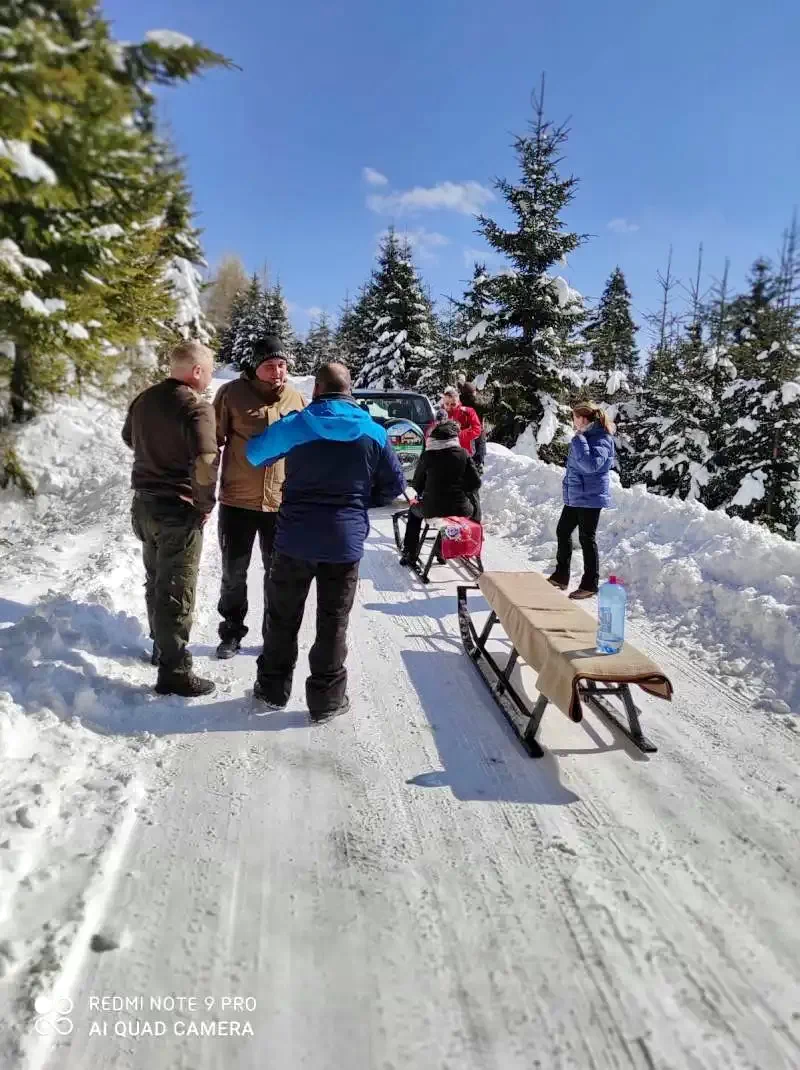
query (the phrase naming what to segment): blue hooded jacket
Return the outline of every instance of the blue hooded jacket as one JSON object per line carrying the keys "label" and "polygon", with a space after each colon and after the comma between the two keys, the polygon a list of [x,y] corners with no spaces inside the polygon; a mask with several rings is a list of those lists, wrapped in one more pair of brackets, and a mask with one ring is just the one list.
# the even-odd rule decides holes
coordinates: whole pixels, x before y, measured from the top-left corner
{"label": "blue hooded jacket", "polygon": [[369,528],[368,508],[390,503],[405,490],[405,478],[385,431],[349,395],[331,394],[314,399],[304,410],[288,414],[247,443],[246,457],[253,466],[271,465],[285,456],[285,479],[274,544],[275,551],[293,557],[316,562],[351,563],[362,559]]}
{"label": "blue hooded jacket", "polygon": [[596,422],[590,425],[584,433],[575,435],[571,441],[563,483],[563,500],[566,505],[581,508],[605,508],[611,505],[610,474],[615,458],[615,446],[613,437]]}

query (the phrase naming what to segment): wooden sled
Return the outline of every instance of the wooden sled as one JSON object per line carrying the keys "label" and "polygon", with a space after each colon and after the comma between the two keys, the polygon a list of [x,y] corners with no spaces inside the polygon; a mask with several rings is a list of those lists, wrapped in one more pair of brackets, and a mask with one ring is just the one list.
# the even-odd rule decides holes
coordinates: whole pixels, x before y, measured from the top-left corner
{"label": "wooden sled", "polygon": [[[671,701],[673,690],[669,680],[652,661],[627,642],[619,654],[601,655],[595,651],[596,622],[591,616],[549,585],[539,573],[483,573],[477,585],[457,587],[459,626],[464,649],[530,756],[542,757],[543,751],[536,737],[544,713],[549,703],[556,705],[572,720],[579,723],[583,718],[582,703],[586,702],[603,718],[624,734],[642,753],[654,753],[658,749],[642,732],[639,710],[629,689],[632,683],[651,694]],[[519,693],[510,680],[519,659],[538,672],[537,687],[540,698],[531,706]],[[502,627],[512,644],[511,655],[502,670],[486,646],[496,626]],[[490,614],[479,634],[467,606],[469,590],[480,590],[490,605]],[[621,719],[606,699],[620,700],[626,720]]]}

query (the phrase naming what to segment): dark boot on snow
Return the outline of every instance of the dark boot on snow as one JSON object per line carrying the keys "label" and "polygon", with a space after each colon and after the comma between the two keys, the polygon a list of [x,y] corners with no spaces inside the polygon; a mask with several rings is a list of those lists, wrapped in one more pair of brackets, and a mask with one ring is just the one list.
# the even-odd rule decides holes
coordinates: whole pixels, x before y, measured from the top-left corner
{"label": "dark boot on snow", "polygon": [[216,688],[215,683],[211,680],[200,677],[192,672],[184,673],[166,673],[160,672],[155,688],[156,693],[160,695],[174,695],[186,698],[201,697],[213,693]]}
{"label": "dark boot on snow", "polygon": [[554,587],[559,590],[564,591],[568,588],[568,582],[562,581],[558,576],[554,574],[548,578],[548,583]]}
{"label": "dark boot on snow", "polygon": [[253,694],[255,699],[265,706],[269,710],[277,711],[285,709],[286,703],[279,703],[272,701],[262,683],[257,679],[254,685]]}
{"label": "dark boot on snow", "polygon": [[241,641],[238,637],[229,637],[221,641],[218,646],[216,652],[216,657],[221,660],[226,660],[235,656],[240,651]]}
{"label": "dark boot on snow", "polygon": [[345,696],[343,702],[337,707],[331,710],[323,711],[309,711],[310,719],[315,723],[324,723],[334,718],[348,713],[350,709],[350,701],[348,696]]}

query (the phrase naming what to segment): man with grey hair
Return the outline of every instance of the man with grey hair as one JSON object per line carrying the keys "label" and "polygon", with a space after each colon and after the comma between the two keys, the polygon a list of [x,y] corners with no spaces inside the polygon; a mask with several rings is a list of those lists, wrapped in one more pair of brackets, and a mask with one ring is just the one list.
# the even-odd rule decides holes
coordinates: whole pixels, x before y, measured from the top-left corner
{"label": "man with grey hair", "polygon": [[158,667],[157,693],[194,697],[212,693],[215,684],[194,675],[189,645],[204,524],[214,507],[218,458],[214,411],[202,395],[213,379],[214,353],[196,340],[179,343],[172,352],[169,378],[139,394],[130,406],[121,437],[134,453],[132,480],[133,491],[132,526],[142,544],[146,579],[145,589],[150,635],[154,642],[152,663]]}

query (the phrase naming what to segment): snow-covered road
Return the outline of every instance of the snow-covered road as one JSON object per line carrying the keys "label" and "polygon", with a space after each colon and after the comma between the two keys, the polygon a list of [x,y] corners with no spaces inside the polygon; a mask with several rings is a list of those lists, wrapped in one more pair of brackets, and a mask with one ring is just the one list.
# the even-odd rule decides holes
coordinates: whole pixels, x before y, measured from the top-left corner
{"label": "snow-covered road", "polygon": [[[0,690],[8,688],[5,757],[17,763],[3,799],[11,833],[3,847],[0,937],[3,1069],[370,1070],[411,1067],[474,1070],[794,1068],[800,1065],[800,892],[798,736],[786,719],[768,716],[637,627],[632,638],[659,661],[677,688],[672,706],[642,697],[646,730],[661,749],[648,761],[589,714],[581,726],[549,711],[543,723],[544,760],[527,759],[460,648],[455,613],[455,572],[439,568],[427,590],[397,564],[388,513],[375,517],[351,629],[351,716],[310,728],[300,701],[312,606],[308,610],[293,701],[286,712],[257,717],[250,697],[257,638],[231,663],[206,661],[214,648],[219,567],[212,525],[206,541],[194,642],[200,666],[220,682],[217,694],[197,704],[152,696],[139,623],[118,610],[143,618],[140,563],[118,486],[102,490],[86,538],[66,546],[55,593],[35,617],[27,603],[38,591],[19,551],[14,583],[0,585],[7,628],[0,632]],[[70,1035],[37,1037],[29,1004],[37,992],[72,1000]],[[520,547],[495,537],[487,552],[487,567],[531,567]],[[213,1020],[249,1023],[253,1036],[193,1036]],[[168,996],[198,999],[192,1010],[153,1010],[150,1002]],[[122,1036],[129,1024],[164,1023],[163,1036]],[[114,996],[143,1003],[116,1011],[95,1001]],[[60,719],[31,712],[61,695]],[[105,952],[91,949],[98,932],[121,946]],[[35,642],[37,672],[20,671]]]}

